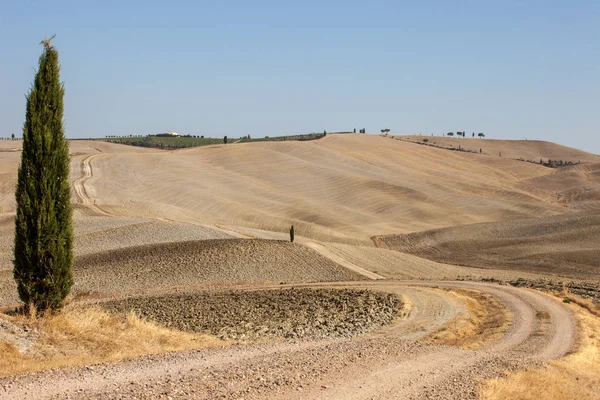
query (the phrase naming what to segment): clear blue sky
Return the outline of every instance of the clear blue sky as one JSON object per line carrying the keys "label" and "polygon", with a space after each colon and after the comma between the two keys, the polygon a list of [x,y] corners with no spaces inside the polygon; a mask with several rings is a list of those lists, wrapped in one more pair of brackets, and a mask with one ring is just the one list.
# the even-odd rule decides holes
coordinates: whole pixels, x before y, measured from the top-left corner
{"label": "clear blue sky", "polygon": [[108,134],[141,134],[168,131],[219,136],[249,134],[257,136],[365,128],[372,133],[388,127],[395,133],[441,133],[460,130],[483,132],[492,138],[547,139],[600,154],[600,1],[368,1],[344,2],[320,1],[124,1],[0,0],[0,136],[21,135],[26,93],[32,81],[43,38],[56,33],[55,46],[59,51],[66,90],[66,130],[69,137],[102,137]]}

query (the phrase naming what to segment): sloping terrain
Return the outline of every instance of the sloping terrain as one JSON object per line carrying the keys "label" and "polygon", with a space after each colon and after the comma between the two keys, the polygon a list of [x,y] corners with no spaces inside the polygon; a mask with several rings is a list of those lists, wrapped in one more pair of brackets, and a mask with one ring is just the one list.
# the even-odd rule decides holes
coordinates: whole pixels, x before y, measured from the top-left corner
{"label": "sloping terrain", "polygon": [[[226,398],[295,399],[400,398],[432,398],[477,399],[477,389],[483,378],[499,376],[505,371],[532,365],[540,361],[562,356],[572,348],[575,338],[573,318],[561,304],[539,293],[498,285],[465,282],[451,283],[441,282],[400,284],[396,282],[374,281],[355,285],[400,293],[413,305],[407,318],[374,334],[345,339],[329,340],[299,340],[275,342],[148,356],[115,364],[39,372],[0,379],[0,399],[26,398],[83,399],[128,398],[151,399],[162,397],[203,399]],[[449,346],[430,345],[407,339],[421,337],[457,313],[460,307],[454,298],[420,286],[453,287],[480,291],[500,299],[514,314],[514,322],[499,340],[477,350],[467,350]]]}
{"label": "sloping terrain", "polygon": [[365,135],[332,136],[314,142],[250,143],[168,152],[132,153],[105,153],[97,155],[92,161],[93,175],[84,183],[91,201],[105,212],[126,217],[157,217],[229,226],[239,226],[284,232],[293,224],[298,235],[353,244],[368,244],[372,235],[410,232],[471,223],[562,214],[569,211],[558,200],[555,191],[546,189],[544,181],[537,184],[535,180],[553,174],[555,170],[528,163],[426,147],[382,137]]}
{"label": "sloping terrain", "polygon": [[[286,232],[293,223],[297,234],[319,240],[368,245],[373,235],[405,233],[473,223],[556,215],[599,207],[599,168],[593,164],[584,164],[566,168],[552,169],[503,157],[449,151],[379,136],[358,135],[331,135],[321,140],[306,142],[241,143],[175,151],[161,151],[93,141],[72,141],[71,146],[74,201],[88,205],[94,214],[130,218],[161,218],[175,221]],[[562,158],[577,156],[587,163],[598,161],[600,157],[562,146],[540,142],[523,142],[474,140],[501,146],[507,154],[527,148],[523,155]],[[0,212],[10,216],[14,209],[14,187],[19,154],[13,151],[0,154],[4,173],[0,187]],[[5,141],[0,146],[19,148],[20,141]],[[465,143],[473,139],[454,139]]]}
{"label": "sloping terrain", "polygon": [[468,137],[464,138],[458,138],[435,136],[427,136],[409,135],[407,136],[399,136],[396,138],[421,142],[425,139],[428,139],[428,143],[446,147],[458,148],[459,147],[479,153],[480,148],[482,153],[496,157],[500,155],[505,158],[522,159],[527,160],[538,161],[542,158],[545,162],[549,159],[556,160],[570,161],[574,163],[600,163],[600,156],[577,149],[550,142],[535,140],[508,140],[484,139]]}
{"label": "sloping terrain", "polygon": [[[361,276],[339,266],[308,247],[281,241],[236,239],[216,239],[166,243],[129,247],[79,256],[75,260],[73,293],[77,296],[92,297],[111,297],[137,293],[149,293],[172,290],[183,287],[195,287],[237,283],[281,283],[360,280]],[[0,271],[0,306],[17,304],[16,288],[12,279],[12,270]]]}
{"label": "sloping terrain", "polygon": [[[536,277],[541,273],[597,279],[598,225],[599,157],[549,143],[494,142],[484,154],[450,151],[387,137],[367,135],[330,135],[313,142],[239,143],[176,151],[161,151],[90,141],[71,141],[72,175],[76,244],[74,304],[84,307],[109,299],[122,306],[120,312],[135,308],[166,325],[188,330],[185,324],[211,320],[211,316],[234,316],[235,326],[255,323],[242,315],[262,307],[258,325],[270,326],[271,309],[286,317],[287,330],[298,328],[303,320],[313,326],[310,310],[317,303],[280,291],[292,287],[326,289],[335,302],[341,288],[374,289],[399,296],[406,308],[400,319],[368,336],[343,339],[281,341],[148,357],[107,366],[44,372],[0,379],[0,398],[90,398],[171,396],[185,398],[244,397],[273,398],[424,398],[476,398],[480,381],[511,369],[564,355],[573,348],[575,329],[572,317],[560,302],[530,290],[486,283],[447,281],[453,279]],[[0,148],[0,307],[18,303],[11,268],[15,184],[20,142],[6,141]],[[415,340],[443,331],[456,339],[465,335],[462,325],[477,342],[479,329],[491,329],[493,340],[477,350],[423,343]],[[512,154],[525,158],[581,159],[582,164],[556,169],[510,159]],[[272,290],[274,302],[236,297],[240,290]],[[213,309],[202,300],[215,292],[224,292],[222,306]],[[288,243],[288,229],[294,224],[297,243]],[[492,313],[504,314],[495,326]],[[366,311],[353,305],[343,312]],[[380,278],[412,279],[416,281],[388,281]],[[483,299],[499,304],[493,309]],[[242,328],[231,337],[245,334]]]}
{"label": "sloping terrain", "polygon": [[404,235],[396,235],[377,237],[376,241],[387,248],[429,259],[437,262],[493,269],[507,269],[586,279],[600,279],[600,213],[580,214],[501,222],[485,223],[432,230]]}

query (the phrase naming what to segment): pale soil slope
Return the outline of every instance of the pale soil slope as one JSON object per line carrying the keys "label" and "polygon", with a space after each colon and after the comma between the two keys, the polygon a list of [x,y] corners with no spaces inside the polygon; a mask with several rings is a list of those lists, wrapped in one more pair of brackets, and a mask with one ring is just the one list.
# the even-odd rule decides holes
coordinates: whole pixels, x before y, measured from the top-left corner
{"label": "pale soil slope", "polygon": [[[566,170],[556,170],[508,159],[443,150],[378,136],[366,135],[331,135],[321,140],[306,142],[277,142],[219,145],[176,151],[161,151],[93,141],[75,141],[71,142],[72,164],[72,181],[80,180],[74,201],[83,201],[100,214],[140,218],[161,218],[185,222],[286,232],[294,223],[297,235],[354,244],[369,244],[371,235],[404,233],[479,222],[557,215],[570,212],[569,207],[594,209],[600,202],[598,170],[593,166],[583,165]],[[2,152],[0,161],[7,171],[0,182],[0,212],[9,215],[14,211],[14,190],[18,152]],[[549,146],[553,155],[564,150],[564,159],[575,150],[556,145]],[[520,147],[519,142],[506,141],[506,146]],[[1,145],[12,146],[21,142],[7,141]],[[87,176],[81,183],[82,167]]]}
{"label": "pale soil slope", "polygon": [[391,249],[444,263],[456,264],[482,268],[515,270],[585,279],[600,279],[600,214],[581,214],[502,222],[485,223],[432,230],[404,235],[393,235],[376,238],[377,242]]}
{"label": "pale soil slope", "polygon": [[[127,217],[156,217],[229,226],[239,226],[284,232],[294,223],[298,235],[319,239],[368,244],[372,235],[407,232],[478,222],[561,214],[569,211],[558,200],[555,192],[534,181],[555,173],[551,169],[507,159],[499,159],[426,147],[382,137],[366,135],[332,136],[322,140],[307,142],[256,143],[214,146],[178,151],[155,151],[112,145],[92,160],[93,175],[84,183],[91,201],[106,212]],[[118,152],[112,150],[112,146],[121,147]]]}
{"label": "pale soil slope", "polygon": [[462,148],[478,152],[481,149],[483,153],[491,156],[498,157],[500,152],[502,157],[538,161],[541,159],[548,162],[548,159],[557,160],[570,161],[576,163],[580,161],[583,163],[600,163],[600,156],[595,154],[576,149],[550,142],[535,140],[508,140],[484,139],[468,137],[464,138],[457,138],[434,136],[426,136],[410,135],[408,136],[397,136],[397,138],[417,141],[421,142],[424,139],[428,139],[429,143],[447,147]]}

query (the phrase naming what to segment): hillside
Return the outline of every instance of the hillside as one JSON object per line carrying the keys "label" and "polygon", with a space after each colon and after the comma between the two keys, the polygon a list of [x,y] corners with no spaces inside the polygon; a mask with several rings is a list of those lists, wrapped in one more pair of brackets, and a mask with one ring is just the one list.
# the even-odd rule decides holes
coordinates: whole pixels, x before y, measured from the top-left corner
{"label": "hillside", "polygon": [[[297,235],[315,239],[353,244],[372,245],[370,238],[377,235],[406,233],[466,224],[567,214],[577,210],[597,208],[600,200],[598,166],[591,164],[555,169],[498,157],[443,150],[379,136],[357,135],[332,135],[320,140],[308,142],[237,143],[174,151],[161,151],[93,141],[75,141],[71,143],[74,201],[87,202],[98,215],[160,219],[234,228],[239,227],[285,232],[294,224]],[[9,214],[14,210],[13,196],[19,152],[2,152],[0,156],[4,173],[0,187],[0,213]],[[549,155],[566,159],[575,150],[556,145],[541,147],[536,155],[548,148]],[[2,146],[13,146],[19,142],[6,141]],[[509,149],[511,142],[505,141],[502,148]],[[512,142],[514,148],[521,146],[521,142]]]}
{"label": "hillside", "polygon": [[585,279],[600,279],[600,214],[585,213],[572,215],[512,221],[485,223],[447,228],[402,235],[385,236],[376,238],[380,246],[440,262],[481,268],[515,270]]}
{"label": "hillside", "polygon": [[527,160],[539,161],[540,159],[549,160],[547,159],[570,161],[574,163],[580,162],[585,163],[600,163],[600,156],[577,149],[550,142],[535,140],[504,140],[473,138],[468,137],[464,138],[458,138],[435,136],[426,136],[411,135],[407,136],[397,136],[398,139],[402,139],[422,142],[423,139],[428,139],[428,143],[446,147],[458,148],[459,147],[477,152],[481,149],[483,153],[488,155],[497,156],[501,153],[502,157],[517,159],[521,158]]}

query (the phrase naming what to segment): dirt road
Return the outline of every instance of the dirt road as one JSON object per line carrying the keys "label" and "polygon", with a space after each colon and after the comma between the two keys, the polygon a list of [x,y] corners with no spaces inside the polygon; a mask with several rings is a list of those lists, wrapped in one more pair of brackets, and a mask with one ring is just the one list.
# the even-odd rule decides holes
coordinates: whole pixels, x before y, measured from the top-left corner
{"label": "dirt road", "polygon": [[[476,398],[477,387],[481,379],[496,375],[506,370],[564,355],[573,346],[575,329],[571,314],[557,302],[538,292],[486,283],[455,282],[372,281],[334,284],[324,283],[315,286],[340,286],[363,287],[400,293],[411,305],[410,315],[396,324],[369,335],[349,339],[315,340],[237,345],[225,348],[149,356],[116,364],[45,372],[0,380],[0,399],[29,398],[162,398],[303,398],[353,399],[372,398]],[[456,298],[433,288],[451,288],[475,290],[492,295],[510,309],[514,321],[502,338],[477,350],[464,350],[452,347],[426,344],[414,340],[435,330],[466,310]]]}
{"label": "dirt road", "polygon": [[112,216],[112,214],[108,213],[98,206],[96,204],[94,199],[90,197],[88,186],[85,185],[87,181],[94,176],[91,161],[100,155],[94,154],[84,158],[81,163],[81,167],[82,175],[73,182],[73,189],[76,195],[78,203],[85,205],[99,215]]}

